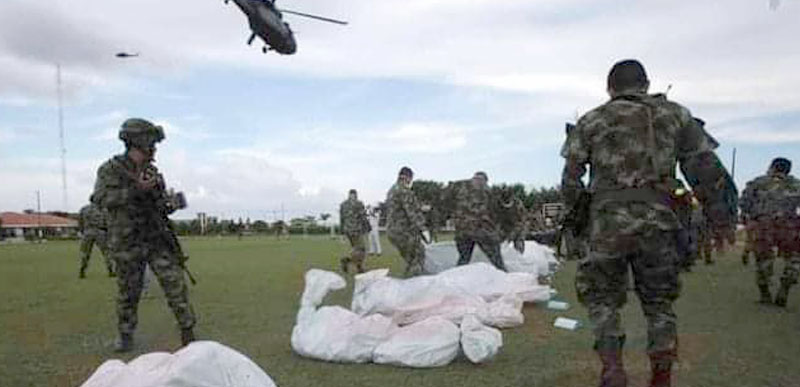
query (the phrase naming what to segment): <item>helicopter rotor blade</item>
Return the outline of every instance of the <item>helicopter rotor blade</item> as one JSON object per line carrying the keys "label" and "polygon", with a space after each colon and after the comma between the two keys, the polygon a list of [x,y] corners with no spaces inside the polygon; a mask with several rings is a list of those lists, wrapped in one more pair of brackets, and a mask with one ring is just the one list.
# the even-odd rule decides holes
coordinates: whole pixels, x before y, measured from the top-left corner
{"label": "helicopter rotor blade", "polygon": [[280,12],[300,16],[327,22],[343,25],[348,25],[348,22],[340,20],[319,16],[290,10],[280,9]]}

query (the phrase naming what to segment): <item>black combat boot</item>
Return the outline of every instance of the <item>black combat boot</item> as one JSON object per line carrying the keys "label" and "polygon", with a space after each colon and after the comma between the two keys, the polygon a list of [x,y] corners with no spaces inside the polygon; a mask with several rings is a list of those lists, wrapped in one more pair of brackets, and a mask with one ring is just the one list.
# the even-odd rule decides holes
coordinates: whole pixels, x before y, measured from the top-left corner
{"label": "black combat boot", "polygon": [[671,387],[671,370],[673,361],[676,355],[674,350],[668,350],[666,351],[660,351],[649,354],[651,365],[651,376],[650,387]]}
{"label": "black combat boot", "polygon": [[603,367],[600,379],[599,387],[627,387],[627,377],[624,369],[623,360],[623,353],[622,349],[625,342],[625,336],[617,338],[609,338],[595,343],[595,348],[601,360]]}
{"label": "black combat boot", "polygon": [[771,304],[772,302],[772,298],[769,287],[768,285],[759,285],[760,296],[759,303],[766,304]]}
{"label": "black combat boot", "polygon": [[114,351],[117,352],[127,352],[131,351],[133,344],[132,334],[128,333],[120,333],[119,337],[115,344]]}
{"label": "black combat boot", "polygon": [[746,266],[749,264],[749,255],[748,253],[744,253],[742,256],[742,263],[745,267]]}
{"label": "black combat boot", "polygon": [[86,278],[85,270],[81,270],[79,273],[79,278],[82,279]]}
{"label": "black combat boot", "polygon": [[181,330],[181,341],[183,346],[186,346],[192,342],[196,340],[194,335],[193,328],[184,328],[182,329]]}
{"label": "black combat boot", "polygon": [[781,286],[778,291],[775,298],[774,302],[777,306],[785,308],[787,303],[788,295],[790,287],[786,282],[782,282]]}

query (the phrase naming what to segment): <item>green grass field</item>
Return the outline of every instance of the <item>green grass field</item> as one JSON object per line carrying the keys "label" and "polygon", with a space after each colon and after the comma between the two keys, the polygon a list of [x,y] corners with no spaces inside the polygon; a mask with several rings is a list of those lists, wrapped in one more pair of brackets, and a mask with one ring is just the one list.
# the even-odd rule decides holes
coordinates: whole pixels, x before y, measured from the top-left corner
{"label": "green grass field", "polygon": [[[540,306],[525,306],[525,326],[504,331],[504,347],[492,363],[476,366],[461,358],[441,369],[416,370],[376,365],[350,365],[332,364],[302,358],[292,353],[289,340],[307,268],[336,269],[337,258],[347,251],[345,244],[325,238],[284,241],[256,237],[237,239],[191,239],[183,242],[191,259],[189,264],[201,283],[191,289],[191,300],[199,317],[198,338],[218,341],[241,351],[260,365],[281,386],[595,386],[599,365],[591,348],[592,334],[586,327],[577,331],[558,330],[551,325],[559,314],[585,321],[585,311],[576,303],[572,283],[575,265],[569,262],[558,275],[555,283],[561,298],[574,305],[568,312],[549,311]],[[99,254],[92,258],[88,279],[78,280],[78,242],[52,242],[43,244],[0,245],[0,386],[78,386],[105,360],[117,357],[110,349],[115,336],[114,300],[116,284],[104,274]],[[684,276],[684,294],[676,305],[680,320],[680,362],[676,367],[676,386],[800,386],[800,291],[794,290],[787,310],[756,304],[753,266],[742,267],[738,249],[718,258],[716,266],[698,266],[694,272]],[[146,352],[175,350],[179,344],[178,333],[160,290],[154,283],[153,297],[142,300],[135,352],[122,358],[127,360]],[[633,386],[645,386],[649,370],[644,350],[647,341],[638,301],[632,296],[623,317],[629,332],[625,358]],[[370,268],[390,266],[395,274],[403,267],[396,252],[389,247],[387,255],[367,261]],[[348,305],[351,289],[334,293],[327,303]]]}

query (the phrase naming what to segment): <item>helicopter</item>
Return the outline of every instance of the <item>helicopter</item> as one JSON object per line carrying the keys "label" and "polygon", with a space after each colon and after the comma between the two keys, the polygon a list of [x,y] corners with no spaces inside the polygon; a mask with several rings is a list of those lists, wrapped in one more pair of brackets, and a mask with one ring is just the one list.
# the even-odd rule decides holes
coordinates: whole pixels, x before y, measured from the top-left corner
{"label": "helicopter", "polygon": [[[248,46],[252,44],[256,37],[260,37],[266,45],[262,47],[263,54],[272,51],[285,55],[291,55],[296,52],[297,44],[289,24],[283,21],[283,13],[296,15],[322,21],[344,25],[348,22],[284,9],[278,9],[275,5],[275,0],[232,0],[247,17],[252,34],[247,41]],[[231,0],[225,0],[226,5]]]}

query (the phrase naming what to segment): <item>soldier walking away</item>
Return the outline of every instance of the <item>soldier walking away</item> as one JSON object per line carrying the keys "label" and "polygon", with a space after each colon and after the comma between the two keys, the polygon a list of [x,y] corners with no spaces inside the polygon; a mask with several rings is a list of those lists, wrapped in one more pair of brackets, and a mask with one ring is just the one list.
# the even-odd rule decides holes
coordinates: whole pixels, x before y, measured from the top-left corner
{"label": "soldier walking away", "polygon": [[[607,78],[609,101],[585,114],[570,133],[562,150],[565,163],[562,179],[563,192],[567,206],[572,206],[587,192],[590,196],[588,233],[589,252],[579,263],[575,282],[579,301],[587,308],[595,338],[594,346],[603,365],[600,386],[612,387],[627,386],[627,379],[622,360],[625,337],[620,311],[627,299],[628,272],[632,270],[636,292],[647,322],[647,349],[651,366],[650,387],[670,386],[672,365],[678,354],[677,318],[672,305],[680,294],[678,244],[679,221],[672,206],[675,180],[676,161],[707,213],[714,227],[728,229],[735,221],[736,191],[731,178],[713,151],[716,143],[693,118],[686,108],[669,100],[662,94],[648,95],[649,81],[642,65],[633,59],[614,64]],[[591,169],[588,188],[581,182],[588,165]]]}
{"label": "soldier walking away", "polygon": [[180,328],[182,345],[186,345],[195,339],[193,330],[196,320],[194,312],[188,298],[188,290],[184,279],[185,257],[170,227],[167,215],[186,206],[182,195],[166,191],[163,177],[153,164],[157,143],[165,139],[162,128],[142,119],[133,118],[124,121],[118,136],[125,143],[126,152],[110,159],[99,168],[93,199],[95,203],[109,211],[110,250],[117,264],[118,286],[117,310],[119,337],[115,350],[121,352],[131,351],[133,342],[133,336],[138,320],[138,305],[141,295],[143,278],[146,265],[150,266],[162,287],[169,306],[173,312]]}
{"label": "soldier walking away", "polygon": [[771,286],[776,247],[785,261],[784,271],[780,281],[781,285],[774,300],[775,305],[785,308],[790,289],[797,281],[800,270],[800,243],[798,239],[800,232],[800,217],[797,212],[800,205],[800,181],[790,174],[791,162],[784,158],[776,158],[772,162],[766,174],[748,182],[742,195],[741,206],[742,211],[753,224],[755,257],[756,261],[756,282],[760,292],[760,303],[772,303]]}
{"label": "soldier walking away", "polygon": [[411,188],[413,177],[413,171],[407,167],[403,167],[399,172],[397,181],[388,192],[386,201],[387,215],[387,235],[390,242],[395,246],[406,263],[405,276],[409,277],[418,275],[423,273],[424,269],[425,253],[423,232],[425,231],[425,220],[420,206]]}
{"label": "soldier walking away", "polygon": [[713,241],[712,234],[709,227],[704,210],[697,200],[693,197],[693,209],[691,222],[692,226],[692,232],[694,240],[694,248],[696,252],[696,257],[703,259],[706,265],[710,265],[714,263],[712,252],[713,252]]}
{"label": "soldier walking away", "polygon": [[105,261],[109,277],[115,277],[116,275],[111,256],[108,247],[108,214],[106,210],[92,203],[82,207],[79,213],[79,226],[82,236],[82,240],[80,248],[81,258],[79,274],[79,278],[86,278],[86,272],[93,248],[96,245],[99,249]]}
{"label": "soldier walking away", "polygon": [[496,221],[492,205],[492,199],[488,184],[488,177],[485,172],[478,171],[473,176],[470,182],[460,184],[454,189],[455,214],[455,241],[459,254],[458,266],[470,263],[475,245],[477,244],[497,269],[504,271],[506,270],[500,250],[500,245],[502,241],[502,232]]}
{"label": "soldier walking away", "polygon": [[341,203],[340,208],[340,228],[349,241],[351,248],[350,256],[341,258],[340,262],[342,271],[348,274],[350,264],[354,264],[358,273],[364,273],[364,262],[366,253],[365,238],[366,234],[370,232],[370,226],[364,204],[358,199],[356,189],[351,189],[348,195],[348,199]]}
{"label": "soldier walking away", "polygon": [[742,264],[746,267],[749,263],[749,255],[755,251],[755,223],[745,215],[743,213],[742,218],[745,230],[745,241],[742,256]]}

